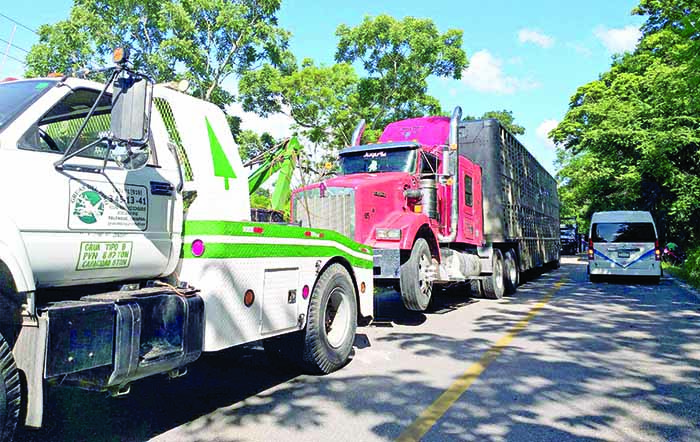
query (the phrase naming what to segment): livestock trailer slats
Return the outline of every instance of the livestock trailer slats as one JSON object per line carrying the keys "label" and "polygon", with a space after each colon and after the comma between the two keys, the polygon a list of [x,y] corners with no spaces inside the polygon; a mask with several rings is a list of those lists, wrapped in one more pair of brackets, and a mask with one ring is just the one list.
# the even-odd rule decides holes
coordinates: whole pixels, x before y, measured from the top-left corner
{"label": "livestock trailer slats", "polygon": [[495,119],[461,122],[459,126],[458,144],[459,154],[482,166],[482,179],[484,218],[484,234],[486,242],[497,243],[519,243],[521,269],[525,270],[557,259],[559,246],[559,205],[556,180],[548,173],[522,144]]}

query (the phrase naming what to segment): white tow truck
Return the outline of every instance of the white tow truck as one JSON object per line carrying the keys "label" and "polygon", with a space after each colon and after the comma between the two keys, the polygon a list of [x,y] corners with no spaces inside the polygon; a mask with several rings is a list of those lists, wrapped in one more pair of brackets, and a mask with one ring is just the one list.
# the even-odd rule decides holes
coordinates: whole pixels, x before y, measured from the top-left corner
{"label": "white tow truck", "polygon": [[126,395],[131,382],[157,373],[177,377],[204,352],[211,352],[262,339],[266,351],[295,362],[308,371],[325,374],[343,366],[350,357],[357,324],[373,316],[372,250],[335,232],[288,225],[251,222],[247,175],[221,108],[154,82],[129,68],[125,55],[116,51],[115,67],[105,70],[106,85],[78,78],[45,78],[0,82],[0,441],[11,440],[21,413],[27,427],[41,427],[46,387],[56,383]]}

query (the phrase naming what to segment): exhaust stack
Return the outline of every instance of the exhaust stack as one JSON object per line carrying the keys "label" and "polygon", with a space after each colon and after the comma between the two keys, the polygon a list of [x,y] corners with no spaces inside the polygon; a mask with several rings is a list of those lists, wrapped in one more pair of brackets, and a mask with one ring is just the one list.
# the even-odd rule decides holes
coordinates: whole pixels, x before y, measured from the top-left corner
{"label": "exhaust stack", "polygon": [[457,233],[459,209],[459,192],[458,153],[458,126],[462,116],[462,110],[460,106],[456,106],[452,114],[450,121],[450,125],[448,147],[443,153],[443,173],[448,181],[451,179],[452,200],[450,218],[450,230],[447,236],[439,235],[439,242],[452,242],[456,239]]}
{"label": "exhaust stack", "polygon": [[366,124],[364,119],[361,119],[357,126],[356,127],[352,135],[351,142],[351,146],[356,146],[360,145],[362,136],[364,132]]}

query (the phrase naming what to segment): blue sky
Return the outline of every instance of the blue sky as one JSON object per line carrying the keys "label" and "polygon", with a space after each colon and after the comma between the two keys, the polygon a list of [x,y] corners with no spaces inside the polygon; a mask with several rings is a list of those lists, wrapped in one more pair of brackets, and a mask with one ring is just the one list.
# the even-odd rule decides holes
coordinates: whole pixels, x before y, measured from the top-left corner
{"label": "blue sky", "polygon": [[[431,79],[429,92],[439,99],[444,109],[450,110],[456,105],[461,105],[465,114],[480,115],[489,110],[511,109],[518,123],[526,127],[526,135],[518,137],[550,171],[554,172],[555,150],[545,135],[565,114],[571,96],[578,86],[593,80],[610,67],[612,53],[633,49],[643,17],[632,16],[630,12],[637,4],[637,0],[590,0],[583,2],[552,0],[521,0],[463,1],[444,0],[338,1],[284,0],[279,16],[280,25],[292,32],[291,47],[298,59],[309,57],[321,63],[332,64],[337,42],[335,30],[339,24],[357,25],[367,15],[386,13],[399,18],[406,16],[427,17],[433,20],[441,31],[454,28],[464,30],[463,46],[471,63],[461,80]],[[0,12],[31,28],[66,18],[73,1],[65,0],[33,0],[31,9],[21,2],[3,2]],[[283,117],[262,120],[252,115],[245,115],[243,125],[254,130],[269,130],[274,125],[273,135],[283,135],[288,129],[289,122]],[[0,15],[0,64],[4,58],[5,50],[13,29],[13,23]],[[18,26],[12,39],[16,46],[27,49],[36,41],[36,34]],[[22,74],[22,64],[7,58],[0,66],[0,77]],[[21,59],[25,55],[20,49],[10,48],[10,56]]]}

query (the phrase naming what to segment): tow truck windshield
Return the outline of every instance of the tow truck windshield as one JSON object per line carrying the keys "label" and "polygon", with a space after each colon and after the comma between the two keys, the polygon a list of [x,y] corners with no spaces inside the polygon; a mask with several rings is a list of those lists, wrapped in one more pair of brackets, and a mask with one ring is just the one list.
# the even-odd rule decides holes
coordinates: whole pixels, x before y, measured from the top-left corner
{"label": "tow truck windshield", "polygon": [[413,174],[416,170],[416,162],[417,149],[379,150],[354,152],[340,155],[340,166],[343,175],[347,175],[361,173],[399,172],[407,172]]}
{"label": "tow truck windshield", "polygon": [[56,81],[44,80],[29,80],[27,81],[11,81],[0,84],[0,132],[30,105],[54,85]]}

